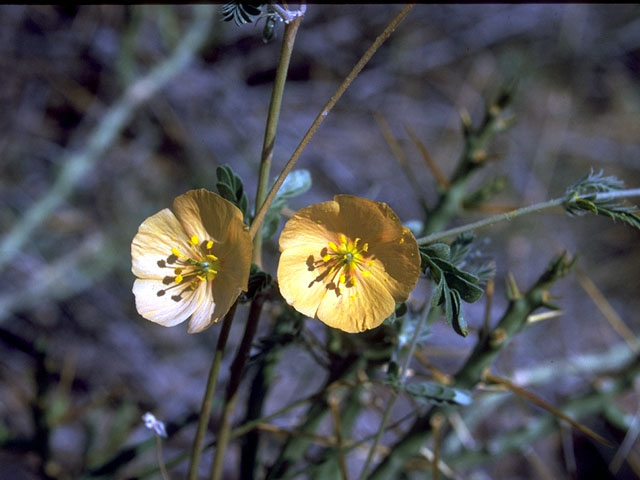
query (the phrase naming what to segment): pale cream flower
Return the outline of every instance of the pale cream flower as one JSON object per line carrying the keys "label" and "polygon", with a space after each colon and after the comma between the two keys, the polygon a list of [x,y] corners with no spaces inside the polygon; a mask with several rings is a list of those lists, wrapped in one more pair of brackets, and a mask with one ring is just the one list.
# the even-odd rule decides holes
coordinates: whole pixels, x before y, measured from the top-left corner
{"label": "pale cream flower", "polygon": [[167,327],[176,325],[190,318],[188,332],[193,333],[202,331],[221,318],[227,313],[241,291],[246,291],[251,263],[252,243],[241,212],[235,205],[216,194],[204,189],[190,191],[174,199],[173,210],[165,209],[146,219],[140,226],[131,246],[132,272],[137,277],[133,286],[137,310],[144,318]]}
{"label": "pale cream flower", "polygon": [[349,332],[359,332],[377,327],[394,311],[396,303],[405,301],[417,282],[420,271],[420,257],[416,240],[387,204],[348,195],[336,195],[334,200],[309,206],[300,210],[286,223],[279,241],[281,253],[277,275],[281,293],[287,302],[300,312],[308,316],[317,318],[330,326]]}

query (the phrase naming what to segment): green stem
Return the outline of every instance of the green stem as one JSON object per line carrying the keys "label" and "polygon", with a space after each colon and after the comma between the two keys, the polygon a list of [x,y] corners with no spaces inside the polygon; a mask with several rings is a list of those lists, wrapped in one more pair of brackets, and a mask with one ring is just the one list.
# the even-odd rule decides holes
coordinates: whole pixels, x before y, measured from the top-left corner
{"label": "green stem", "polygon": [[253,239],[259,230],[268,209],[285,179],[292,169],[309,142],[321,124],[344,93],[377,50],[391,34],[413,7],[412,3],[404,7],[400,13],[394,18],[366,52],[363,56],[344,80],[337,90],[327,103],[321,110],[295,150],[275,182],[261,206],[257,212],[250,227],[250,233]]}
{"label": "green stem", "polygon": [[[539,203],[494,216],[465,225],[451,229],[431,234],[416,240],[420,246],[436,242],[465,232],[479,229],[506,220],[510,220],[519,216],[563,205],[567,201],[567,197],[562,197]],[[624,198],[640,196],[640,189],[628,189],[608,192],[597,193],[596,195],[588,194],[577,196],[577,198],[591,198],[598,201],[607,200],[618,198]]]}
{"label": "green stem", "polygon": [[[288,69],[298,28],[302,20],[302,16],[298,16],[285,25],[282,47],[270,102],[263,144],[257,190],[255,201],[255,212],[259,209],[266,197],[275,140]],[[253,263],[261,267],[262,235],[254,235]]]}
{"label": "green stem", "polygon": [[[482,380],[484,370],[492,364],[496,357],[515,335],[525,327],[529,315],[538,308],[545,305],[549,290],[554,282],[568,274],[574,263],[565,253],[554,259],[532,287],[524,294],[518,298],[512,300],[498,324],[489,335],[480,339],[463,366],[455,376],[454,384],[455,388],[471,389]],[[391,448],[390,452],[370,476],[368,480],[381,480],[391,478],[401,469],[406,459],[418,452],[420,448],[431,435],[431,420],[435,414],[441,413],[446,416],[448,407],[436,407],[419,417],[404,437]]]}
{"label": "green stem", "polygon": [[261,296],[257,296],[252,301],[243,337],[235,357],[231,366],[229,383],[227,387],[225,403],[223,414],[217,437],[217,446],[210,476],[211,480],[220,480],[222,474],[224,459],[226,448],[230,439],[231,425],[231,417],[235,409],[238,397],[238,390],[254,337],[257,330],[258,322],[261,312],[264,300]]}
{"label": "green stem", "polygon": [[539,203],[501,214],[496,215],[482,220],[458,227],[440,232],[434,233],[418,239],[417,241],[419,245],[423,245],[433,243],[437,241],[469,231],[476,230],[480,228],[492,225],[505,220],[510,220],[519,216],[530,213],[562,205],[566,198],[562,197],[545,202]]}
{"label": "green stem", "polygon": [[[373,442],[370,448],[364,465],[359,478],[361,480],[365,479],[383,433],[384,433],[392,409],[398,396],[398,389],[393,389],[384,411],[379,427]],[[420,318],[416,327],[406,356],[400,372],[399,382],[400,386],[404,384],[412,357],[423,327],[427,322],[428,317],[432,311],[431,304],[431,299],[424,307],[423,314]]]}
{"label": "green stem", "polygon": [[200,461],[202,450],[202,446],[209,422],[212,400],[214,396],[218,377],[223,355],[237,306],[237,300],[223,319],[223,323],[218,338],[216,349],[213,358],[202,403],[197,430],[192,449],[188,477],[189,480],[197,480],[198,474],[198,468]]}

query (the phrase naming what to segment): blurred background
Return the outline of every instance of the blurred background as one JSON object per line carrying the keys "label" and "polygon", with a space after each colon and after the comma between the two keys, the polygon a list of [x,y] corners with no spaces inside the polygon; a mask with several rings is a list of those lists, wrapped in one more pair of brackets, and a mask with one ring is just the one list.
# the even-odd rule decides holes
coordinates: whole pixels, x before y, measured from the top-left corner
{"label": "blurred background", "polygon": [[[199,335],[187,335],[185,325],[169,329],[145,321],[136,312],[131,291],[130,244],[142,220],[171,204],[174,197],[192,188],[214,188],[216,166],[228,163],[243,180],[252,203],[266,117],[283,27],[276,25],[277,38],[267,45],[261,40],[263,23],[240,26],[216,18],[195,58],[146,102],[138,102],[120,132],[74,178],[64,166],[86,150],[92,135],[129,84],[165,59],[193,27],[195,10],[188,6],[10,6],[0,7],[0,230],[3,239],[25,224],[25,213],[44,200],[56,206],[33,226],[19,248],[3,252],[0,303],[0,479],[74,478],[117,452],[150,436],[139,419],[146,410],[169,422],[198,411],[218,330],[216,326]],[[413,130],[446,176],[453,172],[463,147],[460,113],[466,111],[476,125],[503,86],[517,80],[517,90],[508,112],[515,124],[492,143],[488,163],[472,182],[473,189],[498,176],[507,186],[482,209],[468,212],[456,225],[509,209],[561,196],[566,188],[592,169],[622,178],[629,187],[640,187],[640,7],[633,5],[498,5],[444,6],[417,5],[373,58],[318,131],[296,166],[310,171],[314,187],[289,203],[292,210],[345,192],[389,203],[403,221],[424,221],[421,201],[433,207],[437,199],[437,184],[407,131]],[[600,217],[569,218],[559,210],[518,219],[478,232],[483,256],[495,259],[497,274],[491,317],[496,321],[505,306],[503,280],[509,271],[523,290],[535,281],[551,258],[564,249],[578,256],[578,270],[552,289],[563,315],[537,323],[518,336],[500,357],[494,371],[524,385],[537,373],[548,377],[529,388],[556,406],[597,384],[599,372],[622,365],[632,354],[640,324],[640,232]],[[272,172],[278,173],[317,114],[358,59],[401,7],[309,5],[297,37],[279,123]],[[604,452],[579,435],[573,436],[577,467],[566,459],[568,432],[543,437],[516,452],[459,470],[464,478],[638,478],[638,467],[625,466],[614,476],[606,468],[616,450]],[[482,301],[466,309],[472,333],[464,340],[442,321],[433,328],[429,346],[434,364],[452,374],[473,346],[485,307]],[[479,423],[472,435],[482,446],[503,429],[525,426],[543,412],[514,397]],[[284,392],[311,393],[319,386],[317,366],[303,350],[286,353],[276,372]],[[195,426],[193,422],[164,445],[167,459],[190,448]],[[401,168],[382,135],[379,119],[383,117],[405,153],[408,167]],[[134,478],[143,467],[156,463],[151,449],[122,468],[113,478]],[[638,415],[638,394],[631,391],[611,402],[630,419]],[[264,269],[275,275],[278,249],[273,241],[265,245]],[[609,430],[601,415],[587,424],[621,443],[625,430]],[[227,362],[243,333],[243,309],[231,331]],[[322,338],[324,326],[308,320],[306,327]],[[282,406],[282,398],[268,399],[267,412]],[[375,432],[377,415],[361,433]],[[175,478],[183,478],[185,463],[173,471]],[[422,284],[413,302],[428,296]],[[258,337],[272,321],[267,312]],[[611,327],[617,317],[629,330]],[[361,464],[367,452],[353,453]],[[228,478],[236,478],[230,460]],[[637,444],[629,458],[640,456]]]}

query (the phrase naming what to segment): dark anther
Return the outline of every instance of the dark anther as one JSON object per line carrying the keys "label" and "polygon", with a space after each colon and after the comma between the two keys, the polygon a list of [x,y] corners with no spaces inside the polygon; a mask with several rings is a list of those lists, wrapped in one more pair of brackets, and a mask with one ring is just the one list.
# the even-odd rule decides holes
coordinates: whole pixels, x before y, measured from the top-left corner
{"label": "dark anther", "polygon": [[157,296],[160,297],[165,295],[166,291],[164,290],[160,290],[157,292]]}
{"label": "dark anther", "polygon": [[174,282],[175,277],[171,276],[165,276],[163,279],[163,284],[168,285],[169,285]]}
{"label": "dark anther", "polygon": [[172,264],[176,262],[178,258],[177,257],[176,255],[172,254],[167,257],[167,263]]}
{"label": "dark anther", "polygon": [[306,263],[307,266],[309,271],[313,271],[315,268],[315,263],[313,255],[311,255],[307,258]]}
{"label": "dark anther", "polygon": [[164,268],[166,267],[166,263],[165,260],[159,260],[157,263],[157,264],[160,268]]}
{"label": "dark anther", "polygon": [[174,295],[170,298],[173,300],[177,302],[181,301],[182,299],[181,295],[179,294],[175,295]]}

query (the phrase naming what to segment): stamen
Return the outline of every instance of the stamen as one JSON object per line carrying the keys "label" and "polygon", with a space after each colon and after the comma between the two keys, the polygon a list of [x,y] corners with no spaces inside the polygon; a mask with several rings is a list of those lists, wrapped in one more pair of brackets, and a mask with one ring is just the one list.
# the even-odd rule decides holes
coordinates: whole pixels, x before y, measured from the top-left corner
{"label": "stamen", "polygon": [[179,274],[178,273],[175,277],[174,282],[177,284],[181,283],[183,280],[183,275]]}
{"label": "stamen", "polygon": [[206,245],[207,250],[210,250],[212,247],[214,242],[211,240],[209,240]]}
{"label": "stamen", "polygon": [[326,263],[328,263],[330,261],[331,257],[329,254],[326,254],[326,255],[322,257],[322,260]]}
{"label": "stamen", "polygon": [[218,259],[218,257],[212,254],[207,254],[206,257],[208,259],[211,261],[217,261]]}
{"label": "stamen", "polygon": [[199,244],[199,240],[197,236],[196,235],[192,235],[190,239],[191,243],[195,246],[197,246]]}
{"label": "stamen", "polygon": [[182,256],[180,252],[177,248],[173,247],[171,250],[171,252],[173,255],[177,257],[181,257]]}

